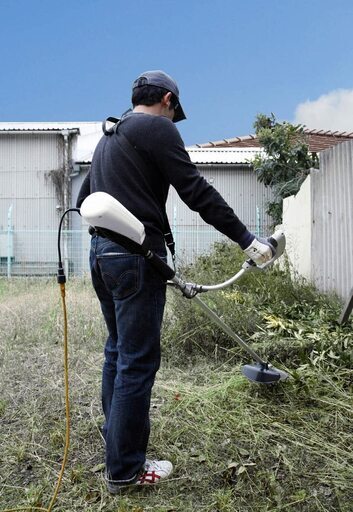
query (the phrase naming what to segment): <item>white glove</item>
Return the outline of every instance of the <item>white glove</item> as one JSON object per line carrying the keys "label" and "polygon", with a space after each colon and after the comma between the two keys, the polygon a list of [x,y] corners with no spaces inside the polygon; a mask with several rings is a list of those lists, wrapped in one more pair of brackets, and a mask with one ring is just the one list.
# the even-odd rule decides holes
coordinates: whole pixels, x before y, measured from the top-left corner
{"label": "white glove", "polygon": [[244,250],[244,252],[255,264],[259,266],[264,264],[271,260],[274,254],[275,254],[275,250],[267,240],[262,238],[255,238],[249,247]]}

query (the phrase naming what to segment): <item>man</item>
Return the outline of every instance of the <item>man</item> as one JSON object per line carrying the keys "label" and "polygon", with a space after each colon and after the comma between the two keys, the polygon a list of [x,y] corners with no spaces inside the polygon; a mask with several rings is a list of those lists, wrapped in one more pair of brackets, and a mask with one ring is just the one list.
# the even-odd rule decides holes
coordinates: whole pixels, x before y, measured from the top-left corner
{"label": "man", "polygon": [[[106,342],[102,384],[102,401],[105,418],[103,431],[106,442],[106,483],[110,493],[117,493],[126,485],[156,483],[172,474],[172,464],[168,461],[153,461],[145,459],[150,430],[149,415],[151,391],[160,362],[160,330],[165,302],[166,284],[142,256],[130,252],[96,232],[92,238],[90,261],[93,286],[99,299],[109,334]],[[139,76],[133,84],[132,98],[133,110],[125,114],[113,130],[105,132],[95,151],[90,172],[82,186],[77,203],[78,208],[89,193],[101,191],[111,194],[144,224],[151,249],[162,257],[166,256],[164,234],[168,229],[165,207],[169,186],[174,186],[183,201],[206,221],[238,244],[259,265],[273,257],[268,241],[259,240],[249,232],[216,190],[202,178],[190,159],[174,123],[186,118],[180,103],[177,83],[163,71],[148,71]]]}

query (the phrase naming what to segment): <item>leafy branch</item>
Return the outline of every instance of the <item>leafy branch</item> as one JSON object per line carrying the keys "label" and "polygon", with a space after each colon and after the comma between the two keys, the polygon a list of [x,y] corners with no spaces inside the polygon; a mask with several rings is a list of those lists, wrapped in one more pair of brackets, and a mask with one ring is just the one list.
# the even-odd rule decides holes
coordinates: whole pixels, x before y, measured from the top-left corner
{"label": "leafy branch", "polygon": [[258,140],[265,150],[265,156],[257,155],[253,163],[258,180],[272,189],[274,196],[273,201],[268,203],[267,212],[272,218],[275,225],[282,222],[282,209],[283,199],[298,192],[301,185],[309,173],[311,168],[318,168],[318,159],[315,153],[310,154],[306,135],[302,125],[293,125],[287,122],[278,123],[273,113],[269,116],[260,113],[256,118],[254,126]]}

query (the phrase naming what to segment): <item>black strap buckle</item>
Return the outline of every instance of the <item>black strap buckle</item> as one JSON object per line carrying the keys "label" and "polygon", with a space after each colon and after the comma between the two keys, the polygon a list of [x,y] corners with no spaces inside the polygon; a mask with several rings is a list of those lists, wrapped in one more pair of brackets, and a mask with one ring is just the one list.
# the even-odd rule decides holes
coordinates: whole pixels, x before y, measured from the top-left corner
{"label": "black strap buckle", "polygon": [[102,123],[102,128],[104,135],[109,136],[116,132],[116,130],[117,126],[120,121],[120,119],[110,116]]}

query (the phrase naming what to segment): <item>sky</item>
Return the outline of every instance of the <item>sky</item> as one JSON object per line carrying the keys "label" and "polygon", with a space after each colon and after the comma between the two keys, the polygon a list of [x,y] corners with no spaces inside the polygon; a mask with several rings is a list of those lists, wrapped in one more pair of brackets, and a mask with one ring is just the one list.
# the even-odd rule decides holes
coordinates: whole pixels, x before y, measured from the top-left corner
{"label": "sky", "polygon": [[353,0],[229,0],[29,0],[0,0],[0,121],[99,121],[111,115],[117,117],[130,107],[132,81],[144,70],[162,69],[175,78],[180,90],[180,99],[188,119],[177,124],[186,145],[247,135],[254,132],[253,125],[257,113],[274,113],[278,120],[305,124],[308,128],[353,132],[353,46],[352,42]]}

